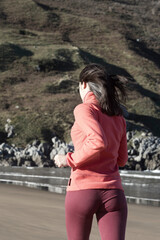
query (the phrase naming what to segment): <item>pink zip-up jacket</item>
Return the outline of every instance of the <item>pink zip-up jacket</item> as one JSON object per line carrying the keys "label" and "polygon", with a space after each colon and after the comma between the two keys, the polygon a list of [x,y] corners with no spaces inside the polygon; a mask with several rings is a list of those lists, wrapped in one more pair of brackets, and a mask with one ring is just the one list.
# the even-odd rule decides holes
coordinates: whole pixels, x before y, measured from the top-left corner
{"label": "pink zip-up jacket", "polygon": [[128,157],[127,149],[126,130],[126,124],[125,119],[121,116],[109,116],[103,113],[100,109],[98,101],[93,93],[94,92],[89,91],[85,96],[82,103],[76,106],[74,110],[75,121],[72,127],[71,132],[71,136],[75,151],[73,152],[68,152],[66,156],[68,165],[71,167],[71,172],[70,179],[68,183],[67,191],[70,191],[86,189],[123,189],[119,172],[119,166],[123,166],[126,164]]}

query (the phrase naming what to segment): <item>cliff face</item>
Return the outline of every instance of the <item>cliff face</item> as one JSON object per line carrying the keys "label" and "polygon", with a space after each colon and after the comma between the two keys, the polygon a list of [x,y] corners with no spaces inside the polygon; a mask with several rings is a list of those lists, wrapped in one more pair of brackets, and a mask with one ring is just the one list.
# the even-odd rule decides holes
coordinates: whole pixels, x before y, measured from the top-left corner
{"label": "cliff face", "polygon": [[[127,106],[129,114],[128,119],[128,131],[135,129],[140,130],[148,129],[155,135],[160,136],[160,130],[159,126],[160,120],[160,73],[159,69],[160,65],[160,54],[159,50],[160,34],[158,26],[159,22],[159,10],[160,6],[159,1],[135,0],[103,1],[90,0],[86,1],[82,0],[59,1],[43,0],[1,0],[0,5],[0,108],[1,113],[0,126],[0,138],[2,143],[7,139],[8,143],[15,143],[23,146],[34,139],[38,139],[44,141],[51,141],[52,136],[56,134],[60,139],[70,142],[70,129],[74,120],[72,111],[76,105],[81,102],[79,95],[77,94],[78,76],[81,69],[87,64],[91,62],[96,62],[102,64],[107,67],[108,71],[115,74],[123,75],[128,77],[128,97]],[[7,119],[11,119],[15,131],[14,135],[10,140],[4,132],[4,126]]]}

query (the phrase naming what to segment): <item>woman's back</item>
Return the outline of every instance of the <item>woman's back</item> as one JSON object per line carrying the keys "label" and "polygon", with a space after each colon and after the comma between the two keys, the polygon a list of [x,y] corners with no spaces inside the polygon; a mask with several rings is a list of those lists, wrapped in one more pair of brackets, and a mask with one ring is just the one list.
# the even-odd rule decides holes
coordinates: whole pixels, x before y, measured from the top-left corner
{"label": "woman's back", "polygon": [[128,157],[127,154],[126,127],[125,121],[122,116],[109,116],[101,112],[99,105],[94,94],[90,90],[86,95],[83,103],[77,106],[74,111],[75,118],[75,122],[72,128],[71,133],[72,140],[74,144],[75,149],[75,153],[67,153],[68,164],[72,167],[72,171],[70,183],[68,190],[84,189],[89,188],[118,188],[122,189],[120,178],[118,170],[118,165],[123,166],[126,162]]}

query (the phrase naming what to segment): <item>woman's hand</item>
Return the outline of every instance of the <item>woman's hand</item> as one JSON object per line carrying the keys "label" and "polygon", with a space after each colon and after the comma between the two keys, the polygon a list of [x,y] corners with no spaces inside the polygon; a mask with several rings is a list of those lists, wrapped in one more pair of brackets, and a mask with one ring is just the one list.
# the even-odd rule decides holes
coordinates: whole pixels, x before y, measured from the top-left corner
{"label": "woman's hand", "polygon": [[61,154],[57,154],[54,158],[54,162],[57,167],[64,167],[68,166],[66,156]]}

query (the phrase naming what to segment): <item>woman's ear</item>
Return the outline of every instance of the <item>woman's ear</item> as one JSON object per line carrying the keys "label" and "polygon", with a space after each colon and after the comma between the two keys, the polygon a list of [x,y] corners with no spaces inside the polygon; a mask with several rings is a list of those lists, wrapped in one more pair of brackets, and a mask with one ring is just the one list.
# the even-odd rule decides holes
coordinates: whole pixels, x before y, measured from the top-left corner
{"label": "woman's ear", "polygon": [[84,90],[87,86],[86,82],[83,82],[83,88]]}

